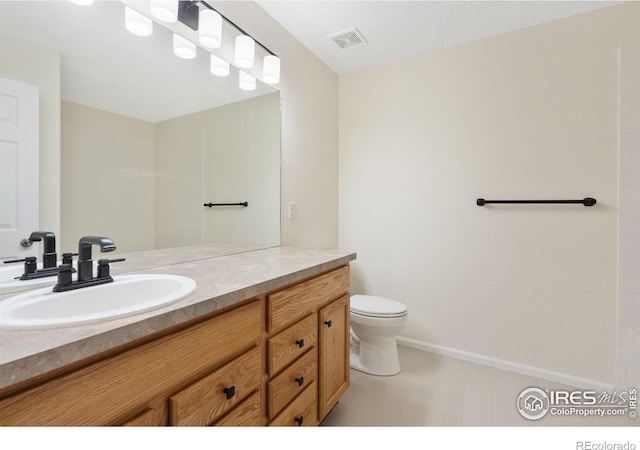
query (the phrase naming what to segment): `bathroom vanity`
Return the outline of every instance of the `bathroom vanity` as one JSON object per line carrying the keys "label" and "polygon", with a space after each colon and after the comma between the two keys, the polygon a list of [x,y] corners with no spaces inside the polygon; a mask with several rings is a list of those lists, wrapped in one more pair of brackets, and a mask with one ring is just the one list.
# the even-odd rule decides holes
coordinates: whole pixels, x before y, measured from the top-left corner
{"label": "bathroom vanity", "polygon": [[127,255],[127,262],[119,267],[120,272],[168,273],[189,276],[199,284],[194,293],[172,305],[134,316],[82,326],[40,330],[0,330],[0,425],[167,425],[204,426],[318,425],[336,404],[349,385],[349,264],[356,256],[352,253],[279,247],[154,267],[146,270],[140,270],[144,258],[154,259],[153,252]]}

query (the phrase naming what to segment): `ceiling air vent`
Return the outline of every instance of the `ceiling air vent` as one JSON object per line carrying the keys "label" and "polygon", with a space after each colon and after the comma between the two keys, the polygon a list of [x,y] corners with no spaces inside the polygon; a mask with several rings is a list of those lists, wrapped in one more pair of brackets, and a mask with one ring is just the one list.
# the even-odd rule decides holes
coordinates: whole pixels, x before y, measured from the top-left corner
{"label": "ceiling air vent", "polygon": [[346,49],[366,45],[367,43],[361,33],[354,26],[354,28],[335,34],[329,37],[342,49]]}

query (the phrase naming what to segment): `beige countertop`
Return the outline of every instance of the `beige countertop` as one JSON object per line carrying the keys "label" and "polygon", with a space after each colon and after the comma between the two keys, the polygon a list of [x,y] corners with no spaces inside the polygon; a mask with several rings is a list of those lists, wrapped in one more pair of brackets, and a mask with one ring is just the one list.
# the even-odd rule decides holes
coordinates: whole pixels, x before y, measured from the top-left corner
{"label": "beige countertop", "polygon": [[[279,247],[257,250],[238,248],[239,253],[219,255],[209,246],[193,246],[188,247],[123,254],[109,254],[108,257],[126,257],[127,261],[113,264],[111,274],[136,273],[150,273],[183,275],[194,279],[198,286],[191,295],[173,304],[145,313],[103,322],[78,326],[38,330],[0,330],[0,389],[114,348],[264,293],[346,264],[356,258],[355,253],[327,250],[320,250]],[[15,294],[0,295],[0,301],[10,297]],[[100,259],[96,253],[93,259]]]}

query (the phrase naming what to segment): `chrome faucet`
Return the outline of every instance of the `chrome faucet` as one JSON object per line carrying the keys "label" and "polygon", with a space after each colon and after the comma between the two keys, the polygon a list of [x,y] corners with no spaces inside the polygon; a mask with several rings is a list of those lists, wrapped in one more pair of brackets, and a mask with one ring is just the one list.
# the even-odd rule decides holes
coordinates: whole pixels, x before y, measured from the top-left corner
{"label": "chrome faucet", "polygon": [[93,278],[92,246],[97,245],[99,246],[101,252],[110,252],[115,250],[116,246],[110,238],[93,236],[85,236],[80,239],[79,243],[77,269],[77,279],[79,282],[89,280]]}

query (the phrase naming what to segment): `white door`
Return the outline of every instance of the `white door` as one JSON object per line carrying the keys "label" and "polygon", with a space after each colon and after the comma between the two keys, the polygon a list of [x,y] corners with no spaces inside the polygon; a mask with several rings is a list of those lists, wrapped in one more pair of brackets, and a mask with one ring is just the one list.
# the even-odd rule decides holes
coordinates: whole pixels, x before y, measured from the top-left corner
{"label": "white door", "polygon": [[38,228],[39,174],[39,136],[38,129],[39,111],[37,86],[0,78],[0,259],[20,258],[36,254],[35,247],[25,248],[20,245],[20,241]]}

